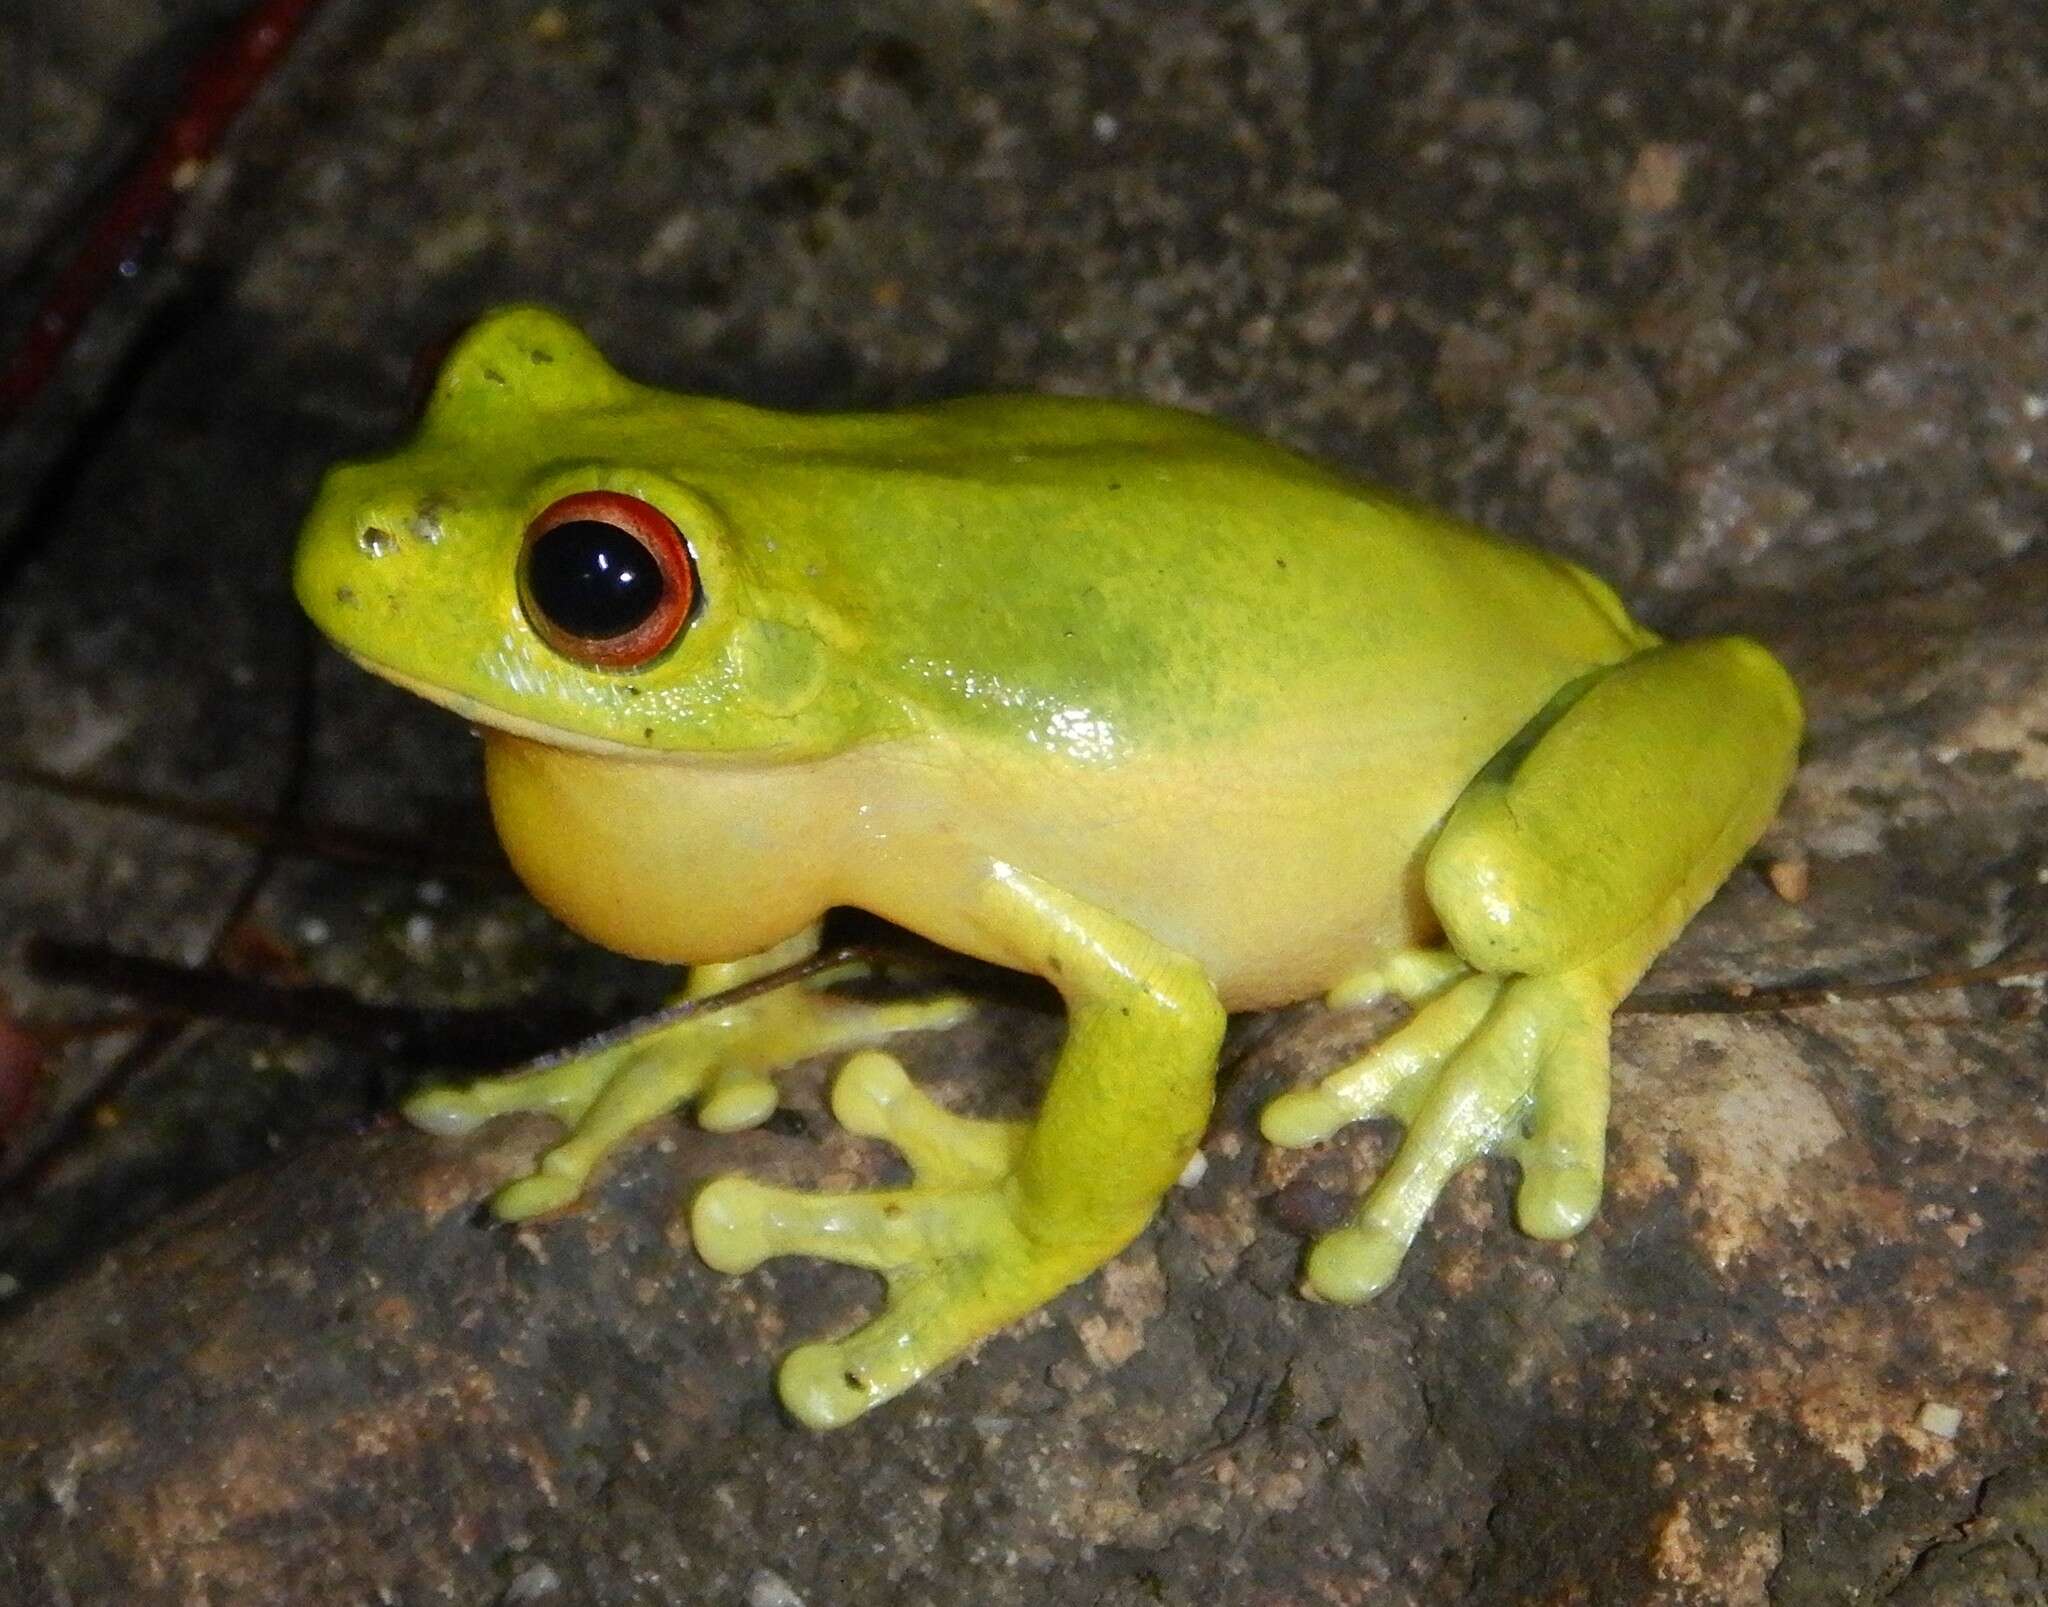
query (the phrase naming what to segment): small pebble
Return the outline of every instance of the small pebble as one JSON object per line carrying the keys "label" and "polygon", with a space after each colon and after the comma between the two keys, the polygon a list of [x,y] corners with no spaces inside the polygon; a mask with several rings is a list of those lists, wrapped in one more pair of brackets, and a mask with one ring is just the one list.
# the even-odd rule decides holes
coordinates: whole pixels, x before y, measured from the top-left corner
{"label": "small pebble", "polygon": [[1624,204],[1633,213],[1655,216],[1669,211],[1680,201],[1690,163],[1688,153],[1681,147],[1666,143],[1651,143],[1640,149],[1624,181]]}
{"label": "small pebble", "polygon": [[1811,877],[1809,861],[1803,856],[1789,856],[1771,861],[1766,868],[1766,876],[1775,892],[1786,902],[1796,905],[1805,901],[1809,894]]}
{"label": "small pebble", "polygon": [[1945,1440],[1955,1438],[1960,1428],[1963,1415],[1960,1409],[1952,1405],[1930,1401],[1922,1404],[1917,1417],[1917,1426],[1926,1433]]}
{"label": "small pebble", "polygon": [[534,1562],[522,1569],[499,1597],[500,1607],[524,1607],[558,1595],[562,1587],[562,1581],[558,1572],[545,1562]]}
{"label": "small pebble", "polygon": [[747,1607],[804,1607],[803,1600],[781,1576],[767,1569],[758,1569],[746,1580],[745,1597]]}

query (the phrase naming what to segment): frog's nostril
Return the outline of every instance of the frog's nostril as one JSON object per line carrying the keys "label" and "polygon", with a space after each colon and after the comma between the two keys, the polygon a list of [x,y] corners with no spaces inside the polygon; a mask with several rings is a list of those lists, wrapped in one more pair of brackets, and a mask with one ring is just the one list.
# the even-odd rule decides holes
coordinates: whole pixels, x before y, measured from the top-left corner
{"label": "frog's nostril", "polygon": [[367,557],[376,558],[384,556],[395,550],[398,544],[396,536],[392,532],[375,525],[368,525],[361,529],[357,537],[357,545]]}

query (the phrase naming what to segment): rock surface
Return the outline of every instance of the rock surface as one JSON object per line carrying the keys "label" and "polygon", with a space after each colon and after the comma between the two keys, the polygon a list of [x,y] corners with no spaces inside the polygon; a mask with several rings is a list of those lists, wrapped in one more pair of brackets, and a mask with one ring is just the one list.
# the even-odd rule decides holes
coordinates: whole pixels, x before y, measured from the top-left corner
{"label": "rock surface", "polygon": [[[2042,251],[2048,18],[2019,0],[1939,23],[1852,7],[1092,5],[682,7],[330,0],[196,219],[146,344],[79,371],[105,404],[61,478],[25,501],[34,553],[0,588],[0,759],[264,812],[292,773],[294,637],[282,553],[319,466],[399,430],[412,354],[492,299],[553,299],[651,380],[821,406],[1023,385],[1136,393],[1219,411],[1592,563],[1671,629],[1748,629],[1784,652],[1810,699],[1811,754],[1759,864],[1723,892],[1645,989],[1904,975],[2048,950],[2048,259]],[[474,1205],[545,1137],[527,1125],[450,1146],[396,1128],[332,1130],[385,1095],[364,1056],[240,1029],[189,1033],[64,1162],[0,1202],[0,1273],[36,1288],[0,1325],[0,1599],[8,1602],[1601,1602],[2038,1602],[2048,1546],[2048,1044],[2037,989],[1977,987],[1771,1014],[1631,1015],[1620,1024],[1609,1200],[1579,1242],[1538,1246],[1513,1231],[1505,1167],[1460,1178],[1390,1294],[1355,1312],[1297,1298],[1298,1247],[1387,1155],[1384,1134],[1282,1157],[1252,1141],[1256,1104],[1385,1027],[1307,1007],[1239,1025],[1206,1173],[1116,1265],[893,1409],[826,1439],[791,1428],[772,1404],[773,1356],[861,1310],[865,1279],[801,1262],[726,1281],[697,1264],[676,1221],[692,1180],[731,1167],[857,1183],[882,1163],[797,1093],[802,1132],[720,1138],[664,1127],[572,1218],[517,1232],[478,1225]],[[572,946],[498,884],[294,862],[267,881],[256,914],[317,975],[384,998],[644,997],[659,980]],[[148,815],[0,784],[0,932],[54,928],[190,957],[213,940],[249,850]],[[462,845],[479,836],[470,754],[453,724],[323,659],[305,811]],[[1021,1108],[1058,1033],[1051,1015],[1014,1001],[916,1050],[912,1069],[962,1108]],[[82,76],[49,104],[83,120],[37,149],[86,150],[106,110]],[[0,994],[39,1016],[96,1010],[0,961]],[[92,1053],[62,1067],[51,1119],[91,1099]]]}

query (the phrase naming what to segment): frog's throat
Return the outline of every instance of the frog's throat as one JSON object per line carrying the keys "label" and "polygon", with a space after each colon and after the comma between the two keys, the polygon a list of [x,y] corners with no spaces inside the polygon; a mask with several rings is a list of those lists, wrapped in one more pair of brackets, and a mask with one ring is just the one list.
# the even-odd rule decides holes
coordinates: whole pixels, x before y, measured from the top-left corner
{"label": "frog's throat", "polygon": [[607,758],[659,761],[676,757],[610,740],[573,732],[500,709],[474,697],[416,678],[345,647],[343,653],[365,670],[433,704],[448,709],[473,724],[553,748],[573,750]]}

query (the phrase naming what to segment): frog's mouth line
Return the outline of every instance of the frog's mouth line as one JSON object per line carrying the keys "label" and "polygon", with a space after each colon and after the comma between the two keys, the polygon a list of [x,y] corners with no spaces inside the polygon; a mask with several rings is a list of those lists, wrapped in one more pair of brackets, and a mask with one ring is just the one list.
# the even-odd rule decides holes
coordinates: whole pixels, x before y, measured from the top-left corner
{"label": "frog's mouth line", "polygon": [[345,656],[365,670],[437,706],[450,710],[470,723],[552,748],[567,749],[607,758],[656,761],[674,756],[566,730],[505,711],[472,697],[410,676],[345,647],[341,649]]}

